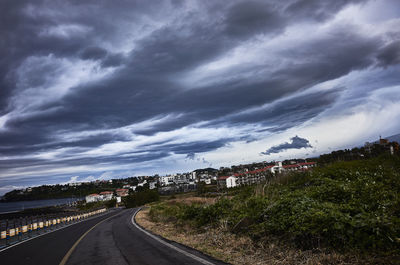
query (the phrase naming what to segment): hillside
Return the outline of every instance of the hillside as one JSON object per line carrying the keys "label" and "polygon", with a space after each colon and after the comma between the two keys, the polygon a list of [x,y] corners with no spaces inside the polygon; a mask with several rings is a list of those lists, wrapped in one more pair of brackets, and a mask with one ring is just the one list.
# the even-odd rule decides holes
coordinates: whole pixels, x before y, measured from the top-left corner
{"label": "hillside", "polygon": [[[207,233],[208,229],[214,234],[221,233],[221,238],[228,234],[239,241],[245,238],[251,240],[253,247],[260,246],[269,247],[273,244],[280,246],[280,250],[292,253],[294,261],[304,250],[323,254],[318,257],[309,257],[311,263],[320,263],[326,253],[330,253],[327,261],[322,263],[339,264],[348,263],[348,259],[357,264],[392,264],[400,254],[400,158],[396,156],[381,156],[374,159],[333,163],[323,168],[317,168],[311,172],[287,174],[271,180],[268,184],[226,190],[226,195],[216,199],[214,203],[180,202],[175,200],[159,203],[152,206],[149,212],[149,221],[156,223],[179,228],[186,227],[186,235]],[[263,251],[255,249],[253,253],[260,253]],[[242,264],[233,260],[225,261]],[[231,241],[224,244],[234,245]],[[239,252],[247,250],[239,248]],[[214,248],[210,253],[216,253]],[[262,259],[268,258],[262,255]]]}

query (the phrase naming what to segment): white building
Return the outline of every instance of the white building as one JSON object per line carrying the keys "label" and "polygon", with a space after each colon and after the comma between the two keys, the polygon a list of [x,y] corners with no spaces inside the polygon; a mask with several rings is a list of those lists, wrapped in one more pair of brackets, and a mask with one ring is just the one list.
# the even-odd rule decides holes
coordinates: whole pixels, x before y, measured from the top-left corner
{"label": "white building", "polygon": [[282,162],[277,162],[276,165],[270,168],[271,173],[275,174],[276,173],[281,173],[283,170]]}
{"label": "white building", "polygon": [[142,188],[146,183],[147,185],[147,180],[144,180],[144,181],[138,184],[137,186],[141,186]]}
{"label": "white building", "polygon": [[100,192],[101,200],[105,201],[110,200],[111,200],[113,196],[113,192],[111,191],[102,191],[104,192]]}
{"label": "white building", "polygon": [[237,181],[236,183],[237,178],[235,176],[231,176],[227,178],[226,181],[226,187],[228,188],[232,188],[237,186]]}
{"label": "white building", "polygon": [[161,185],[163,186],[167,186],[173,184],[174,182],[174,176],[170,175],[166,175],[168,176],[161,176],[159,180]]}
{"label": "white building", "polygon": [[150,182],[149,185],[149,189],[155,189],[156,187],[157,182],[153,181],[155,182]]}
{"label": "white building", "polygon": [[88,195],[85,197],[86,203],[101,201],[102,199],[100,195],[98,194],[92,194]]}

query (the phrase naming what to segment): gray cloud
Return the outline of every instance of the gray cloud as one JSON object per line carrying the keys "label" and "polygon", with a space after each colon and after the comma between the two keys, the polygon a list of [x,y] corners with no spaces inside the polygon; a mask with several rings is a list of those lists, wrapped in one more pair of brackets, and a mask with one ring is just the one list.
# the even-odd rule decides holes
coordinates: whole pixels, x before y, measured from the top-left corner
{"label": "gray cloud", "polygon": [[310,18],[314,19],[318,21],[322,21],[332,17],[345,6],[351,4],[365,2],[369,0],[339,0],[335,1],[323,0],[295,0],[287,7],[285,11],[292,16],[299,18],[306,19],[310,19]]}
{"label": "gray cloud", "polygon": [[230,7],[227,13],[225,22],[226,24],[226,34],[236,37],[247,37],[259,33],[270,33],[280,31],[285,27],[286,22],[284,18],[280,16],[276,9],[274,10],[273,6],[263,2],[248,1],[237,3]]}
{"label": "gray cloud", "polygon": [[400,63],[400,41],[395,41],[390,43],[384,47],[380,50],[378,55],[377,56],[378,61],[379,59],[379,64],[380,66],[384,66],[395,65]]}
{"label": "gray cloud", "polygon": [[264,155],[269,155],[274,153],[278,153],[291,149],[311,148],[312,148],[311,143],[310,145],[309,140],[300,137],[296,135],[296,136],[291,138],[291,143],[287,142],[274,146],[273,146],[265,151],[260,153]]}
{"label": "gray cloud", "polygon": [[96,60],[98,59],[102,59],[107,56],[107,52],[105,49],[98,47],[87,47],[81,54],[81,58],[86,60],[87,59],[92,59]]}

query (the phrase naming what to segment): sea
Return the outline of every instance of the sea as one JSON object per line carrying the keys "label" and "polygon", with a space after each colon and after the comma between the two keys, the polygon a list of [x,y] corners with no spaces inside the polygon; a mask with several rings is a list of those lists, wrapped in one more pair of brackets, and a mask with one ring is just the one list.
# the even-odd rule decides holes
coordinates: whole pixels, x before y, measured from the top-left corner
{"label": "sea", "polygon": [[0,214],[3,213],[8,213],[21,211],[25,209],[33,208],[37,208],[49,206],[52,206],[68,204],[77,201],[82,200],[82,198],[63,198],[59,199],[37,200],[28,201],[6,202],[0,202]]}

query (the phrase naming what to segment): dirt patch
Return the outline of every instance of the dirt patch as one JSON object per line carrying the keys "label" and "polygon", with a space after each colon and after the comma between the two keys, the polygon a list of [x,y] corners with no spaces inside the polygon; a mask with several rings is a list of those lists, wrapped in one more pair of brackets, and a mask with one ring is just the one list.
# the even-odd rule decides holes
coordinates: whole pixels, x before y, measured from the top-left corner
{"label": "dirt patch", "polygon": [[150,220],[149,215],[149,207],[139,212],[136,216],[136,221],[144,228],[167,239],[172,240],[191,247],[216,258],[232,264],[247,264],[251,265],[258,264],[338,264],[396,264],[390,261],[378,260],[372,258],[366,259],[353,255],[344,255],[333,252],[326,253],[321,250],[314,250],[304,251],[284,245],[275,239],[263,240],[258,243],[254,243],[249,237],[235,235],[224,230],[223,227],[219,228],[210,228],[205,231],[194,230],[188,226],[180,226],[170,223],[155,223]]}

